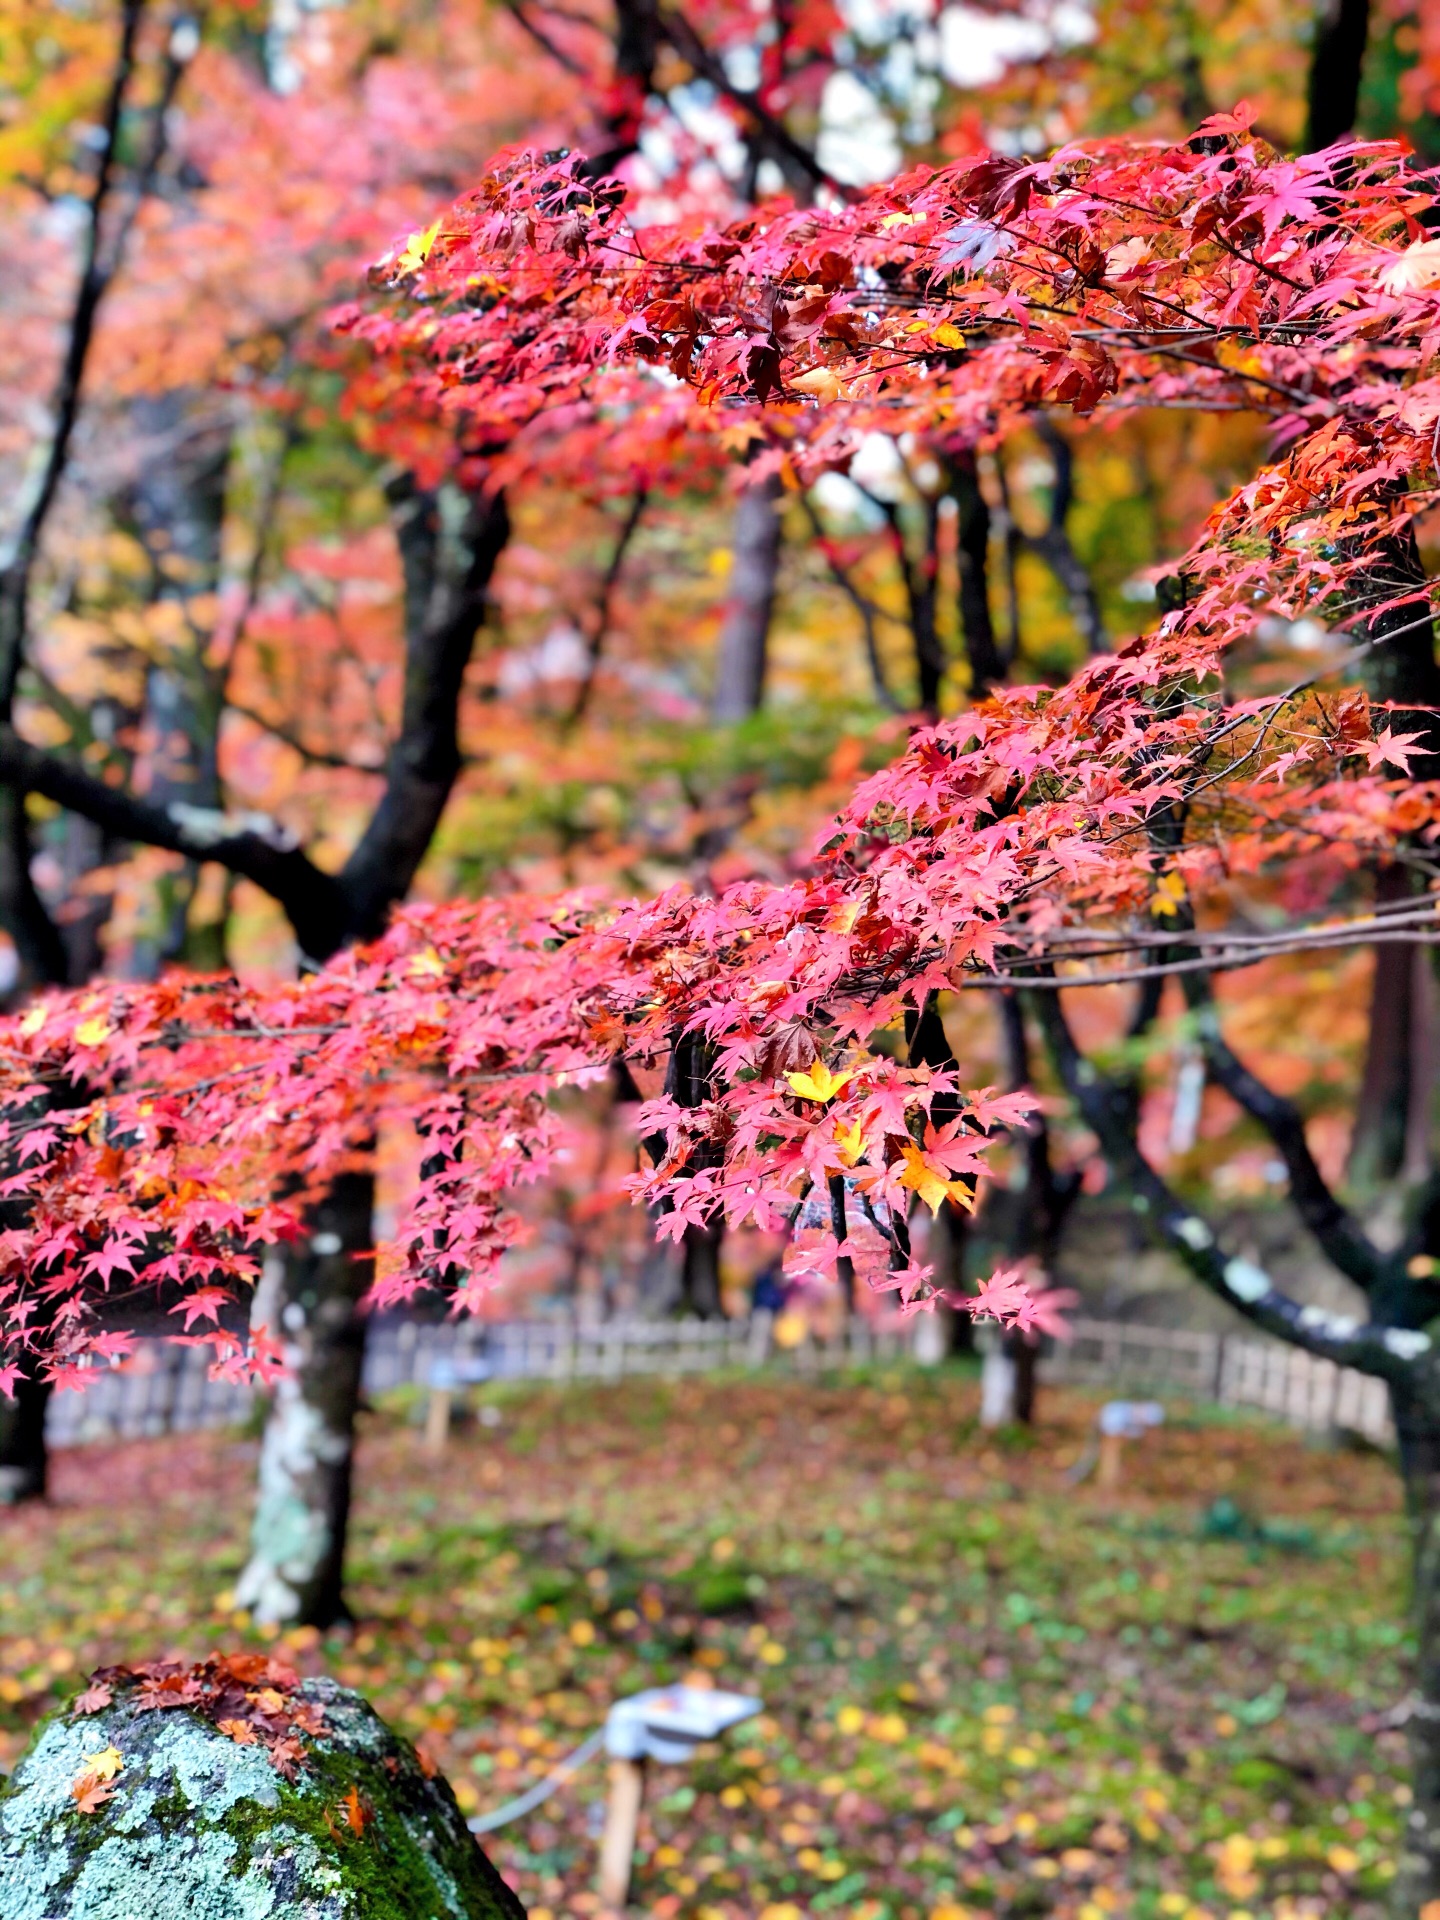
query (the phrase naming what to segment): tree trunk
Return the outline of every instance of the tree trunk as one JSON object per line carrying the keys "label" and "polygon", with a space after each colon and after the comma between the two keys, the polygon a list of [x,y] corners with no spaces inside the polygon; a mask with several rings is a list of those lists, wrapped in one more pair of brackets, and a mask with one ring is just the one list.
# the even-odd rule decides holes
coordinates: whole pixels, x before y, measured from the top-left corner
{"label": "tree trunk", "polygon": [[981,489],[975,453],[968,450],[953,457],[950,463],[951,490],[957,505],[957,558],[959,615],[970,672],[970,691],[973,699],[982,699],[991,687],[1003,679],[1005,670],[995,635],[989,600],[988,568],[991,519],[989,508]]}
{"label": "tree trunk", "polygon": [[[1377,1184],[1416,1169],[1422,1179],[1430,1164],[1430,1118],[1435,1084],[1436,994],[1425,948],[1397,944],[1377,946],[1367,1054],[1352,1143],[1350,1173],[1357,1184]],[[1419,617],[1428,604],[1419,596],[1386,609],[1369,623],[1364,676],[1371,699],[1393,703],[1388,722],[1396,732],[1415,732],[1421,737],[1410,775],[1419,781],[1440,778],[1440,676],[1432,623]],[[1380,551],[1367,590],[1373,601],[1388,600],[1411,587],[1422,588],[1426,577],[1412,533],[1406,532]],[[1377,906],[1403,901],[1414,891],[1408,870],[1397,862],[1376,875]]]}
{"label": "tree trunk", "polygon": [[13,1399],[0,1398],[0,1505],[17,1504],[24,1501],[45,1499],[48,1487],[48,1453],[45,1436],[46,1413],[53,1389],[50,1382],[28,1371],[17,1383]]}
{"label": "tree trunk", "polygon": [[729,598],[719,644],[712,712],[715,722],[731,723],[745,719],[758,710],[763,700],[767,661],[768,639],[776,592],[781,543],[780,482],[774,477],[748,486],[739,497],[733,524],[733,555]]}
{"label": "tree trunk", "polygon": [[[356,1420],[359,1411],[367,1320],[358,1307],[372,1276],[374,1174],[343,1174],[311,1217],[309,1247],[286,1261],[280,1331],[291,1373],[279,1388],[264,1437],[251,1557],[236,1593],[260,1618],[324,1626],[347,1616],[342,1584]],[[400,731],[390,758],[384,795],[339,878],[345,920],[308,945],[309,959],[319,965],[351,939],[380,935],[395,904],[404,897],[432,840],[460,767],[458,712],[463,678],[488,606],[490,581],[510,531],[504,496],[425,492],[408,476],[396,476],[388,488],[405,579],[406,671]]]}
{"label": "tree trunk", "polygon": [[1308,79],[1306,151],[1315,152],[1343,138],[1354,129],[1369,27],[1370,0],[1325,0],[1317,18],[1315,46]]}
{"label": "tree trunk", "polygon": [[1396,1913],[1414,1916],[1440,1897],[1440,1402],[1434,1394],[1416,1390],[1420,1383],[1411,1378],[1391,1389],[1412,1539],[1413,1601],[1417,1649],[1416,1671],[1407,1727],[1411,1756],[1413,1802],[1409,1810],[1396,1889]]}
{"label": "tree trunk", "polygon": [[682,1245],[681,1289],[680,1304],[682,1313],[704,1320],[724,1317],[720,1269],[720,1251],[724,1237],[724,1219],[715,1219],[701,1225],[691,1224],[685,1230]]}
{"label": "tree trunk", "polygon": [[[1437,1076],[1437,990],[1428,949],[1399,943],[1377,946],[1366,1054],[1350,1152],[1349,1175],[1356,1187],[1372,1189],[1398,1177],[1413,1185],[1425,1179],[1431,1168],[1431,1123]],[[1376,896],[1381,902],[1403,898],[1409,887],[1401,869],[1393,868],[1381,874]]]}
{"label": "tree trunk", "polygon": [[327,1627],[348,1616],[343,1596],[343,1570],[365,1334],[360,1303],[371,1281],[374,1178],[370,1171],[340,1174],[311,1217],[311,1238],[286,1256],[276,1329],[290,1370],[279,1384],[263,1442],[251,1556],[236,1588],[236,1601],[260,1620]]}
{"label": "tree trunk", "polygon": [[[135,424],[146,445],[143,466],[129,494],[128,507],[157,572],[156,603],[174,603],[187,610],[186,627],[203,634],[206,622],[187,613],[192,599],[212,597],[219,587],[232,433],[229,418],[205,417],[189,393],[174,391],[135,402]],[[220,700],[199,642],[156,659],[147,672],[143,719],[146,797],[165,808],[177,803],[214,811],[221,803],[218,767]],[[139,978],[153,978],[170,962],[189,958],[189,912],[199,875],[198,863],[190,861],[179,875],[162,881],[156,932],[137,941],[133,969]]]}

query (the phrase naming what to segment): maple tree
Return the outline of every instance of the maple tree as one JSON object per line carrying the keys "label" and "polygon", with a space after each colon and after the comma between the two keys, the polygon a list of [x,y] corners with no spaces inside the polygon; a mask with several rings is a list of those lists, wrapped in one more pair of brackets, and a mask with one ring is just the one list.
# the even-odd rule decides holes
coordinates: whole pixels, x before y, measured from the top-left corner
{"label": "maple tree", "polygon": [[[375,1298],[396,1303],[431,1285],[473,1305],[519,1229],[506,1197],[556,1165],[555,1086],[603,1080],[622,1057],[653,1093],[641,1121],[652,1165],[636,1184],[666,1234],[798,1227],[803,1261],[931,1305],[947,1289],[909,1234],[912,1205],[954,1216],[1009,1133],[1048,1148],[1028,1116],[1032,1034],[1140,1212],[1207,1284],[1271,1331],[1391,1379],[1425,1527],[1433,1265],[1424,1196],[1397,1247],[1381,1246],[1323,1178],[1300,1118],[1225,1043],[1226,975],[1263,957],[1364,947],[1409,961],[1428,941],[1436,689],[1423,554],[1435,425],[1433,182],[1399,147],[1369,141],[1291,161],[1258,137],[1248,112],[1214,115],[1193,139],[1068,143],[1040,162],[984,153],[906,174],[868,193],[838,183],[801,131],[836,60],[828,11],[786,13],[751,88],[733,78],[754,23],[625,11],[601,27],[536,6],[517,15],[554,67],[595,80],[599,129],[548,121],[591,157],[513,148],[446,214],[411,180],[342,237],[346,248],[406,229],[310,364],[343,373],[355,429],[406,472],[388,503],[411,602],[399,744],[380,806],[372,800],[384,729],[359,763],[277,710],[305,681],[305,628],[240,596],[245,625],[288,656],[277,672],[242,656],[223,691],[266,752],[294,751],[361,824],[339,876],[270,818],[249,822],[102,749],[110,778],[13,726],[0,737],[6,779],[129,840],[226,867],[272,892],[313,960],[377,933],[414,876],[460,774],[460,686],[509,517],[536,473],[586,468],[617,534],[576,677],[575,718],[596,703],[616,583],[637,522],[682,474],[716,479],[744,457],[745,498],[774,503],[850,471],[876,435],[935,457],[954,503],[964,659],[955,673],[935,613],[942,493],[928,495],[918,558],[897,512],[878,532],[897,571],[919,705],[937,720],[961,688],[989,702],[938,721],[839,811],[796,879],[747,879],[620,906],[613,870],[593,894],[408,911],[380,941],[296,983],[98,982],[70,1001],[44,1001],[6,1032],[5,1367],[69,1381],[124,1349],[142,1293],[233,1366],[272,1372],[277,1350],[238,1318],[266,1246],[293,1245],[292,1282],[350,1303],[343,1336],[306,1361],[353,1414],[376,1129],[409,1134],[422,1173],[380,1258]],[[1272,455],[1225,497],[1166,581],[1160,630],[1106,655],[1100,602],[1069,537],[1064,485],[1031,543],[1068,595],[1091,659],[1056,687],[1005,687],[1026,656],[994,631],[985,574],[996,448],[1031,433],[1068,463],[1058,411],[1105,423],[1196,413],[1274,435]],[[1137,1033],[1153,1030],[1165,981],[1180,983],[1210,1075],[1272,1140],[1325,1256],[1370,1293],[1374,1324],[1354,1327],[1291,1301],[1166,1182],[1143,1146],[1140,1087],[1080,1052],[1079,988],[1135,987]],[[244,224],[212,276],[217,309],[243,295],[258,359],[347,288],[325,230],[357,152],[342,142],[305,217]],[[666,97],[671,60],[707,77],[745,153],[738,192],[694,140],[667,199],[633,162]],[[1007,1091],[986,1090],[954,1053],[939,995],[1003,993]],[[1008,1261],[967,1302],[1019,1325],[1045,1325],[1046,1303]],[[1101,97],[1112,38],[1005,77],[1013,100],[1082,68]],[[250,301],[257,238],[280,257],[314,246],[298,296]],[[1299,636],[1310,621],[1332,636],[1329,654],[1252,666],[1257,623]],[[206,158],[228,219],[249,191],[254,150],[227,150],[211,127]],[[817,549],[841,592],[871,622],[851,552],[818,521]],[[131,318],[153,315],[178,257],[155,224],[152,284],[129,293]],[[282,177],[296,120],[294,106],[261,115],[271,177]],[[461,569],[444,574],[446,513],[468,515]],[[206,82],[221,102],[258,97],[217,65]],[[880,698],[901,708],[879,640],[869,658]],[[964,156],[976,143],[955,124],[938,144]]]}
{"label": "maple tree", "polygon": [[[1026,996],[1068,1090],[1149,1222],[1211,1287],[1269,1331],[1391,1382],[1411,1489],[1423,1503],[1435,1437],[1428,1212],[1394,1250],[1378,1246],[1320,1176],[1298,1115],[1226,1047],[1213,980],[1270,953],[1430,940],[1429,871],[1438,793],[1407,766],[1429,761],[1430,600],[1416,545],[1440,390],[1430,374],[1440,270],[1421,223],[1432,186],[1403,150],[1372,141],[1291,162],[1264,146],[1241,110],[1179,145],[1074,144],[1037,163],[987,157],[920,172],[833,209],[769,207],[733,225],[642,226],[574,160],[519,154],[379,271],[407,300],[379,299],[344,322],[379,348],[378,377],[512,439],[598,394],[642,406],[653,362],[700,391],[693,430],[705,433],[726,402],[759,410],[760,466],[800,476],[845,462],[877,419],[976,440],[1049,405],[1268,412],[1282,450],[1214,512],[1178,567],[1172,608],[1156,630],[1053,687],[995,687],[983,703],[922,732],[833,819],[803,876],[619,905],[583,900],[407,910],[378,945],[275,989],[177,980],[42,1003],[7,1031],[9,1189],[28,1209],[5,1239],[7,1328],[17,1353],[47,1296],[51,1368],[120,1347],[93,1310],[96,1292],[177,1286],[192,1326],[218,1321],[226,1290],[253,1277],[256,1247],[288,1230],[274,1179],[328,1184],[387,1117],[421,1139],[423,1172],[381,1265],[380,1301],[437,1284],[472,1302],[513,1231],[504,1194],[549,1164],[551,1087],[604,1074],[614,1056],[670,1066],[670,1083],[641,1116],[653,1163],[636,1185],[669,1233],[714,1217],[780,1228],[821,1207],[811,1264],[859,1266],[913,1309],[936,1292],[909,1239],[909,1206],[971,1198],[995,1129],[1019,1121],[1025,1097],[977,1089],[914,1042],[934,992],[1000,987]],[[1169,1188],[1139,1148],[1134,1093],[1082,1057],[1065,1008],[1079,986],[1182,982],[1214,1075],[1276,1142],[1302,1216],[1334,1264],[1371,1295],[1367,1324],[1301,1307]],[[1262,618],[1318,616],[1345,650],[1275,691],[1236,690],[1226,663]],[[1022,1325],[1039,1312],[1021,1275],[1001,1270],[969,1303]],[[1416,894],[1372,909],[1363,896],[1373,862],[1404,857]],[[61,1122],[41,1108],[43,1087],[83,1079],[91,1095]],[[234,1365],[271,1363],[216,1323],[201,1331]],[[1240,911],[1258,889],[1284,909],[1280,925],[1255,932]],[[1414,1835],[1416,1884],[1435,1874],[1427,1826]],[[1423,1726],[1416,1737],[1422,1810],[1431,1759]]]}

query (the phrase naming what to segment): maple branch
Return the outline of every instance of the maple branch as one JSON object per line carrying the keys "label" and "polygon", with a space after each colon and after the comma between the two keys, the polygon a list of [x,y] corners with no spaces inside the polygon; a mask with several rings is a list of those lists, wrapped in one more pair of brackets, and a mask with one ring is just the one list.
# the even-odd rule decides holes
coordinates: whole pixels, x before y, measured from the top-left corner
{"label": "maple branch", "polygon": [[810,494],[806,491],[800,498],[823,558],[834,581],[856,609],[860,617],[867,659],[877,699],[891,712],[899,712],[901,708],[886,679],[878,644],[877,617],[884,617],[884,611],[856,586],[848,570],[840,564]]}
{"label": "maple branch", "polygon": [[1217,1082],[1267,1134],[1286,1166],[1291,1197],[1302,1221],[1333,1266],[1368,1293],[1380,1282],[1389,1263],[1352,1213],[1333,1195],[1309,1149],[1303,1117],[1293,1102],[1269,1088],[1236,1055],[1222,1036],[1219,1011],[1210,977],[1202,973],[1185,980],[1186,1002],[1197,1016],[1197,1028],[1206,1065]]}
{"label": "maple branch", "polygon": [[910,559],[897,503],[883,499],[861,486],[860,490],[884,516],[904,588],[917,675],[917,706],[933,717],[938,716],[940,690],[947,665],[935,623],[936,573],[935,563],[938,532],[938,514],[934,500],[923,499],[926,516],[927,549],[918,565]]}
{"label": "maple branch", "polygon": [[507,0],[508,10],[517,23],[536,43],[539,47],[565,71],[576,78],[589,81],[592,77],[581,64],[559,48],[528,14],[522,0]]}
{"label": "maple branch", "polygon": [[1271,955],[1337,950],[1358,946],[1398,945],[1440,947],[1440,928],[1430,932],[1392,931],[1363,934],[1317,932],[1310,936],[1278,934],[1262,951],[1219,952],[1211,956],[1159,962],[1108,971],[1053,975],[1012,970],[1022,964],[1044,969],[1057,959],[1072,958],[1063,948],[1048,954],[1042,949],[1026,953],[1007,973],[984,970],[963,971],[953,983],[957,990],[1032,988],[1038,991],[1060,991],[1090,987],[1133,984],[1212,972],[1235,971],[1257,965]]}
{"label": "maple branch", "polygon": [[656,17],[658,33],[687,64],[721,94],[748,113],[777,158],[787,159],[817,187],[823,187],[848,201],[858,197],[857,190],[839,183],[822,167],[814,154],[792,135],[782,122],[765,106],[758,93],[732,83],[723,64],[703,42],[687,18],[660,10]]}
{"label": "maple branch", "polygon": [[953,452],[946,464],[950,492],[957,509],[957,539],[956,550],[958,614],[970,671],[970,699],[981,700],[991,687],[1004,678],[1006,668],[997,647],[989,601],[988,569],[991,522],[989,507],[980,485],[977,460],[973,447]]}
{"label": "maple branch", "polygon": [[345,917],[345,901],[335,878],[321,869],[273,823],[262,824],[257,817],[233,817],[177,804],[163,808],[110,785],[73,762],[25,741],[11,726],[0,724],[0,780],[19,797],[32,791],[92,821],[116,837],[172,851],[199,862],[213,861],[256,883],[283,907],[305,952],[324,945],[328,928]]}
{"label": "maple branch", "polygon": [[602,579],[594,611],[594,625],[588,642],[586,668],[571,709],[564,722],[567,729],[575,726],[584,715],[593,691],[611,615],[613,599],[628,550],[641,522],[649,497],[649,489],[642,485],[636,491]]}
{"label": "maple branch", "polygon": [[1073,498],[1073,449],[1049,415],[1038,413],[1033,423],[1036,433],[1049,451],[1056,475],[1047,526],[1040,535],[1020,534],[1024,543],[1046,563],[1069,598],[1072,614],[1089,654],[1105,652],[1106,637],[1093,579],[1075,549],[1068,530],[1068,517]]}
{"label": "maple branch", "polygon": [[281,440],[264,477],[254,521],[253,545],[245,568],[240,602],[223,637],[216,635],[214,678],[221,706],[230,705],[228,690],[231,670],[260,595],[271,540],[285,488],[285,465],[300,440],[300,426],[295,413],[286,414]]}
{"label": "maple branch", "polygon": [[510,532],[503,493],[466,498],[463,528],[446,530],[438,496],[419,489],[410,475],[400,475],[389,483],[406,588],[406,653],[401,725],[388,762],[385,790],[361,838],[339,874],[337,884],[346,901],[346,914],[317,958],[327,957],[349,938],[378,937],[393,906],[404,897],[428,849],[463,763],[458,740],[458,710],[463,681],[477,634],[488,614],[491,579]]}
{"label": "maple branch", "polygon": [[81,388],[93,338],[98,308],[119,261],[102,259],[103,217],[112,186],[119,131],[125,100],[135,73],[137,38],[146,0],[123,0],[120,39],[100,130],[95,174],[87,204],[82,268],[69,323],[66,349],[52,404],[52,430],[29,503],[11,544],[12,552],[0,576],[0,722],[8,722],[12,711],[28,633],[30,587],[42,535],[66,468],[79,410]]}
{"label": "maple branch", "polygon": [[1394,1381],[1410,1378],[1417,1357],[1431,1348],[1429,1338],[1419,1332],[1369,1325],[1301,1305],[1278,1288],[1269,1274],[1247,1258],[1225,1255],[1210,1227],[1169,1188],[1137,1145],[1133,1104],[1129,1089],[1100,1072],[1078,1049],[1057,993],[1035,995],[1034,1003],[1056,1072],[1087,1126],[1094,1132],[1115,1175],[1130,1192],[1133,1206],[1155,1235],[1172,1249],[1201,1283],[1262,1330],[1331,1361]]}
{"label": "maple branch", "polygon": [[251,722],[297,754],[307,764],[372,776],[383,775],[384,767],[360,763],[339,754],[329,753],[308,745],[294,730],[282,723],[269,719],[248,705],[231,698],[226,701],[226,709]]}

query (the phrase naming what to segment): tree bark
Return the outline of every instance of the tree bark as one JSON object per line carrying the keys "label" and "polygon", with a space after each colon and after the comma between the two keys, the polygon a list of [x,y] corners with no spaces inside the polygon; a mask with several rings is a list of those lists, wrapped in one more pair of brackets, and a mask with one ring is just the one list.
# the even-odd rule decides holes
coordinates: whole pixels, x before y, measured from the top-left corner
{"label": "tree bark", "polygon": [[[125,502],[157,574],[156,600],[186,607],[197,596],[212,596],[219,587],[232,435],[229,418],[205,418],[189,393],[175,391],[135,401],[133,418],[145,448],[141,471]],[[221,802],[218,763],[220,693],[199,641],[151,664],[146,677],[143,730],[147,743],[145,789],[151,804],[217,811]],[[201,863],[192,860],[162,888],[162,921],[154,934],[137,942],[134,965],[138,978],[155,977],[166,964],[189,956],[189,910]],[[192,635],[204,632],[205,622],[186,618]]]}
{"label": "tree bark", "polygon": [[46,1413],[53,1390],[51,1383],[28,1369],[16,1386],[13,1399],[0,1398],[0,1505],[9,1505],[31,1500],[44,1500],[48,1490],[48,1452],[45,1436]]}
{"label": "tree bark", "polygon": [[970,672],[970,691],[973,699],[983,698],[990,688],[1004,678],[1005,668],[997,644],[989,600],[988,570],[991,515],[979,482],[977,462],[973,450],[967,450],[950,458],[951,490],[957,505],[957,558],[959,615]]}
{"label": "tree bark", "polygon": [[718,649],[712,716],[717,723],[733,723],[747,718],[760,708],[764,695],[769,635],[776,593],[781,544],[780,481],[774,477],[747,486],[738,499],[733,522],[733,556],[729,597]]}
{"label": "tree bark", "polygon": [[[1430,1160],[1430,1122],[1436,1083],[1436,992],[1426,948],[1396,944],[1377,946],[1367,1051],[1351,1149],[1350,1174],[1356,1184],[1374,1186],[1400,1177],[1424,1179]],[[1389,719],[1394,732],[1420,734],[1420,747],[1410,771],[1418,781],[1440,778],[1440,666],[1425,602],[1421,598],[1390,609],[1370,622],[1364,676],[1372,699],[1394,703]],[[1412,532],[1407,532],[1380,554],[1369,589],[1375,601],[1424,583],[1425,575]],[[1407,869],[1396,863],[1376,875],[1378,905],[1404,900],[1414,889]]]}
{"label": "tree bark", "polygon": [[[1079,1177],[1072,1171],[1060,1176],[1054,1167],[1049,1130],[1042,1112],[1036,1112],[1013,1136],[1024,1159],[1013,1186],[990,1188],[974,1228],[974,1239],[984,1258],[988,1246],[991,1258],[1035,1262],[1047,1281],[1053,1272],[1067,1220],[1079,1191]],[[1020,1334],[1008,1333],[999,1344],[1009,1367],[1010,1405],[1001,1423],[1031,1424],[1034,1420],[1038,1388],[1038,1346]],[[1032,1086],[1033,1075],[1023,1007],[1019,995],[1008,991],[997,996],[1007,1087],[1018,1092]]]}
{"label": "tree bark", "polygon": [[[1413,1186],[1430,1172],[1431,1119],[1437,1080],[1437,992],[1430,955],[1423,946],[1396,943],[1376,947],[1367,1046],[1348,1169],[1351,1182],[1364,1191],[1398,1178]],[[1382,871],[1377,887],[1377,901],[1403,900],[1410,892],[1408,877],[1399,867]]]}
{"label": "tree bark", "polygon": [[1305,150],[1315,152],[1343,138],[1354,129],[1369,27],[1370,0],[1324,0],[1317,19],[1315,46],[1308,79]]}
{"label": "tree bark", "polygon": [[703,1224],[688,1226],[683,1237],[680,1299],[681,1313],[705,1320],[724,1317],[720,1269],[720,1252],[724,1237],[724,1222],[717,1220]]}
{"label": "tree bark", "polygon": [[348,1617],[342,1589],[352,1479],[356,1416],[360,1402],[366,1323],[360,1304],[372,1278],[373,1173],[356,1171],[340,1175],[310,1218],[311,1236],[285,1259],[276,1326],[287,1363],[264,1434],[250,1559],[236,1587],[236,1602],[264,1622],[299,1622],[324,1628]]}
{"label": "tree bark", "polygon": [[1411,1535],[1416,1665],[1407,1729],[1410,1750],[1412,1803],[1407,1816],[1397,1887],[1397,1912],[1412,1916],[1440,1897],[1440,1407],[1424,1376],[1392,1382],[1392,1398]]}

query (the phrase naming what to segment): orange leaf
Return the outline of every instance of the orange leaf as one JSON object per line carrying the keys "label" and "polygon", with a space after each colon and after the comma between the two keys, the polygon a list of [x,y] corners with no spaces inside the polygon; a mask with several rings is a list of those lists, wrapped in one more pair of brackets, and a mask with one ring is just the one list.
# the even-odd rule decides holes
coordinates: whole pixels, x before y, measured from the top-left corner
{"label": "orange leaf", "polygon": [[373,1816],[359,1794],[358,1787],[352,1784],[351,1788],[342,1801],[341,1810],[348,1826],[356,1834],[362,1834]]}

